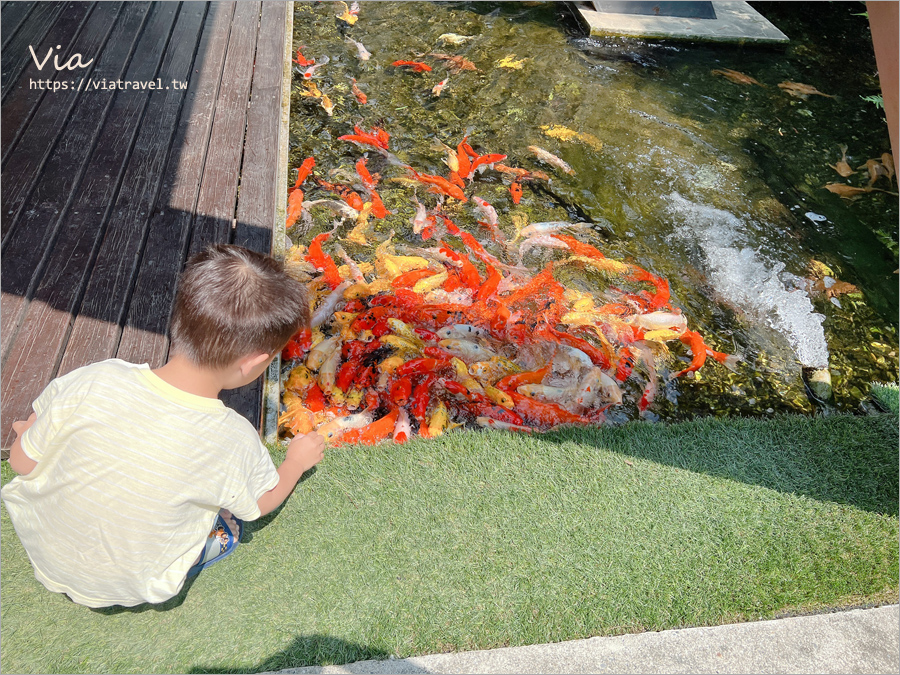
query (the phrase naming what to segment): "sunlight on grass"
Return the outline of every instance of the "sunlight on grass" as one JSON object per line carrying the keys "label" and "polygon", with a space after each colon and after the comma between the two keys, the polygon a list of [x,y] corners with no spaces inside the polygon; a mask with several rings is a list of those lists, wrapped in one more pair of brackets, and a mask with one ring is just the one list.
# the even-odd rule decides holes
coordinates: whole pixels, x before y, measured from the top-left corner
{"label": "sunlight on grass", "polygon": [[589,636],[767,618],[784,612],[897,600],[897,418],[889,414],[868,417],[780,418],[773,420],[704,420],[672,426],[637,424],[616,429],[568,430],[539,437],[473,432],[450,433],[436,441],[331,450],[279,512],[249,526],[238,554],[203,573],[185,593],[160,608],[96,612],[78,606],[40,587],[4,511],[2,524],[3,662],[8,671],[103,672],[244,672],[456,650],[550,642]]}

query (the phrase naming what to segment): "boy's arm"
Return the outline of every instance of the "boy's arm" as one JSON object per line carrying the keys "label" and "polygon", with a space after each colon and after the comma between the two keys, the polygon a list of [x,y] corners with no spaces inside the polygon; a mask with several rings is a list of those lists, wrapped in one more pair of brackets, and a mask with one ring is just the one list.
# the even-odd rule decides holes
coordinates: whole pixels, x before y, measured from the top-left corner
{"label": "boy's arm", "polygon": [[33,425],[36,419],[36,414],[32,413],[27,420],[23,421],[22,420],[13,422],[12,428],[16,435],[16,438],[10,448],[9,465],[17,474],[26,475],[30,473],[37,465],[36,461],[27,456],[21,445],[21,437],[27,429]]}
{"label": "boy's arm", "polygon": [[278,468],[279,482],[273,489],[263,494],[257,502],[261,516],[267,515],[280,506],[293,489],[303,473],[323,459],[324,455],[324,437],[314,432],[301,436],[295,437],[289,445],[285,459]]}

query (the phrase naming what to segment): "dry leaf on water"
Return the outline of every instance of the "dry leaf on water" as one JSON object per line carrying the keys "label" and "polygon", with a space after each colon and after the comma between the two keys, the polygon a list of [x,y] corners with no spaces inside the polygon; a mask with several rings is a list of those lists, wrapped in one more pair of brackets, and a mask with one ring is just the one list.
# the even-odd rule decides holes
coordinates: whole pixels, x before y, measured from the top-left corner
{"label": "dry leaf on water", "polygon": [[828,165],[843,177],[847,177],[856,173],[849,165],[846,160],[847,158],[846,151],[847,153],[847,145],[841,145],[840,149],[842,153],[842,158],[834,165]]}

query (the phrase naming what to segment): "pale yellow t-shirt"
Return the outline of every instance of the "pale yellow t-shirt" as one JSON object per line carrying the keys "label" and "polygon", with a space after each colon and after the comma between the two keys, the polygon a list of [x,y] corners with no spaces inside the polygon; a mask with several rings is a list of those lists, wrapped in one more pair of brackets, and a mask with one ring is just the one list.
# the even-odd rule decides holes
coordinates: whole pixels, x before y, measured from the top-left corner
{"label": "pale yellow t-shirt", "polygon": [[226,508],[243,520],[259,518],[258,498],[277,485],[280,476],[252,424],[218,400],[193,395],[171,386],[150,371],[149,367],[113,359],[83,367],[51,382],[33,405],[38,419],[22,437],[22,449],[37,464],[30,474],[12,479],[1,492],[13,525],[33,565],[36,578],[51,591],[65,593],[76,602],[91,607],[163,602],[177,594],[210,533],[220,508]]}

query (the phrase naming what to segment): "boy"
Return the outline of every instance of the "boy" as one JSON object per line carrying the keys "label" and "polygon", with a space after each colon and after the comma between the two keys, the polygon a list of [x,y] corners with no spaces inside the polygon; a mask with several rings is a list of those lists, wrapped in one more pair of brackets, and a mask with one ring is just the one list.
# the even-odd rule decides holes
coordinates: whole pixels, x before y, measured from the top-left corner
{"label": "boy", "polygon": [[324,439],[315,433],[293,439],[277,471],[254,426],[216,399],[221,390],[243,386],[258,378],[295,332],[309,323],[309,307],[303,285],[287,276],[275,259],[238,247],[218,244],[193,257],[181,277],[171,324],[171,360],[158,370],[114,359],[83,367],[51,382],[34,404],[35,415],[13,424],[17,437],[10,450],[9,464],[19,475],[4,487],[1,495],[38,578],[50,591],[66,593],[73,601],[91,607],[163,602],[179,593],[186,578],[235,550],[243,523],[271,512],[283,502],[303,473],[323,459]]}

